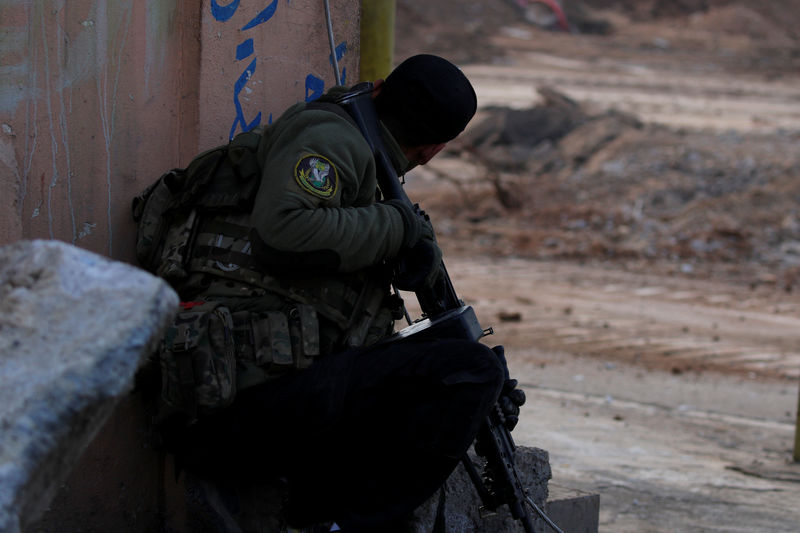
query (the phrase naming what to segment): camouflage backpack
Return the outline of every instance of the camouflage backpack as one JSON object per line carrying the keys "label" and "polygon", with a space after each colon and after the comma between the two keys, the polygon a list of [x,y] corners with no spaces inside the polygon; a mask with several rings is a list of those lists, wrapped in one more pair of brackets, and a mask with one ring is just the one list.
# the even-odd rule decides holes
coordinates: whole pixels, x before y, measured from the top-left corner
{"label": "camouflage backpack", "polygon": [[261,171],[257,153],[262,134],[256,130],[239,134],[228,144],[207,151],[195,157],[185,169],[173,169],[163,175],[134,199],[132,205],[133,217],[137,225],[136,253],[138,262],[142,267],[175,285],[187,277],[186,263],[190,254],[199,219],[205,215],[223,212],[250,212],[260,183]]}
{"label": "camouflage backpack", "polygon": [[[191,253],[198,225],[204,217],[218,213],[250,211],[260,182],[261,170],[256,153],[262,136],[259,131],[238,134],[229,144],[209,150],[195,157],[185,169],[174,169],[164,174],[132,201],[133,217],[137,224],[136,254],[141,267],[163,278],[175,287],[187,277],[187,261]],[[184,302],[163,337],[156,359],[161,372],[160,418],[179,413],[190,419],[229,405],[235,397],[237,386],[233,317],[227,308],[215,302]]]}

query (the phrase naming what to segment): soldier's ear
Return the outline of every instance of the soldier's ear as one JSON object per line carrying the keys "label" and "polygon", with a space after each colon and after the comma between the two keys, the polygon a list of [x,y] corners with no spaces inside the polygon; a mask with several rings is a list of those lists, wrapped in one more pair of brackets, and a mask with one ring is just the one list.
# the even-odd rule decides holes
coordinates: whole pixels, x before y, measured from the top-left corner
{"label": "soldier's ear", "polygon": [[410,148],[404,148],[403,151],[412,166],[420,165],[424,165],[440,152],[445,147],[447,143],[442,143],[438,144],[428,144],[420,145]]}
{"label": "soldier's ear", "polygon": [[444,149],[447,143],[441,143],[439,144],[433,144],[425,145],[421,147],[419,164],[422,165],[426,164],[429,161],[443,149]]}
{"label": "soldier's ear", "polygon": [[380,78],[373,82],[373,88],[372,95],[371,95],[373,99],[377,97],[377,96],[380,92],[384,83],[384,79]]}

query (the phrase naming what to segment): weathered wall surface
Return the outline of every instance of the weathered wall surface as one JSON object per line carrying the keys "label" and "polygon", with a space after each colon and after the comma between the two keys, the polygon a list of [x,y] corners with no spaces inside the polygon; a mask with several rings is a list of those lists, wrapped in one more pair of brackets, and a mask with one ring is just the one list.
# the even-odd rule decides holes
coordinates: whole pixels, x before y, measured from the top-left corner
{"label": "weathered wall surface", "polygon": [[[197,152],[226,141],[233,134],[273,120],[291,103],[312,99],[334,84],[323,1],[311,0],[0,0],[0,246],[23,239],[57,239],[122,261],[132,261],[135,230],[130,215],[130,199],[165,170],[186,164]],[[163,519],[180,528],[180,497],[162,487],[175,481],[172,467],[151,447],[140,397],[135,395],[121,404],[86,452],[35,531],[153,531]],[[356,0],[331,1],[336,53],[345,84],[358,81],[360,1]]]}
{"label": "weathered wall surface", "polygon": [[[1,0],[0,5],[0,209],[0,245],[24,238],[55,238],[117,259],[132,260],[133,227],[129,213],[130,198],[166,169],[185,164],[198,151],[226,141],[230,135],[273,120],[288,104],[315,97],[334,83],[322,1],[312,0],[154,0],[131,2],[107,0]],[[345,82],[355,82],[358,72],[359,0],[331,1],[337,58]]]}
{"label": "weathered wall surface", "polygon": [[132,235],[128,205],[130,196],[158,171],[189,155],[196,148],[197,105],[192,103],[193,79],[197,79],[200,29],[198,8],[175,0],[152,2],[60,1],[5,1],[0,12],[3,27],[2,72],[0,79],[0,151],[2,202],[0,213],[0,243],[26,238],[58,239],[106,255],[126,259],[132,257],[129,251]]}
{"label": "weathered wall surface", "polygon": [[[315,99],[335,82],[322,0],[262,0],[258,2],[235,0],[224,6],[213,0],[202,13],[203,45],[200,67],[198,105],[202,111],[199,116],[199,147],[206,148],[220,144],[236,133],[248,130],[258,124],[269,124],[291,103]],[[330,1],[336,55],[343,85],[357,82],[359,49],[359,1]]]}

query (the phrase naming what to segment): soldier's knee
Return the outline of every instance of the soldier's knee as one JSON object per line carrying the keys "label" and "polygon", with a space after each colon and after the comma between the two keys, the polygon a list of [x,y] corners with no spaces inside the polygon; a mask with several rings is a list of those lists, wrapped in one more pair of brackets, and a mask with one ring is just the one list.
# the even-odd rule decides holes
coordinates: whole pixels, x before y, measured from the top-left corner
{"label": "soldier's knee", "polygon": [[467,383],[482,384],[499,389],[505,378],[505,371],[504,362],[500,360],[494,351],[481,343],[469,341],[458,341],[458,347],[452,351],[457,363],[457,369],[448,376],[447,384]]}

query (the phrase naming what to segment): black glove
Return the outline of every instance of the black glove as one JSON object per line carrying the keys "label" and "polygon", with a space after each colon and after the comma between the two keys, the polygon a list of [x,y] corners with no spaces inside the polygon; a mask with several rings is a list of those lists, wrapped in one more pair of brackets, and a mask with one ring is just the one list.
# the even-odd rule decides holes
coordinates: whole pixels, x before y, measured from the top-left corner
{"label": "black glove", "polygon": [[394,282],[399,290],[413,291],[433,287],[441,275],[442,253],[435,240],[422,237],[413,247],[401,249],[397,257],[398,261]]}
{"label": "black glove", "polygon": [[517,380],[513,379],[507,379],[504,384],[500,395],[498,399],[498,404],[503,412],[505,421],[505,425],[508,430],[512,431],[519,421],[520,407],[526,402],[526,397],[523,390],[516,388],[518,384]]}
{"label": "black glove", "polygon": [[518,381],[510,378],[509,374],[503,346],[495,346],[492,349],[500,360],[504,368],[505,380],[497,402],[504,416],[504,424],[509,431],[512,431],[519,421],[520,407],[525,404],[526,396],[523,390],[517,388]]}
{"label": "black glove", "polygon": [[413,248],[422,238],[427,238],[431,240],[435,240],[433,229],[429,221],[423,212],[418,212],[404,201],[397,199],[392,199],[384,202],[384,204],[395,208],[399,213],[402,219],[404,228],[403,248]]}
{"label": "black glove", "polygon": [[439,277],[441,273],[442,252],[435,240],[435,235],[430,222],[423,212],[417,212],[405,202],[398,200],[389,200],[384,203],[397,209],[401,216],[404,226],[404,235],[403,246],[397,256],[398,262],[395,283],[400,290],[414,291],[432,287]]}

